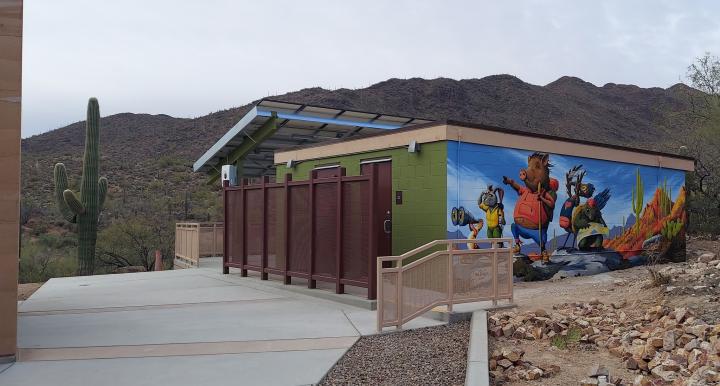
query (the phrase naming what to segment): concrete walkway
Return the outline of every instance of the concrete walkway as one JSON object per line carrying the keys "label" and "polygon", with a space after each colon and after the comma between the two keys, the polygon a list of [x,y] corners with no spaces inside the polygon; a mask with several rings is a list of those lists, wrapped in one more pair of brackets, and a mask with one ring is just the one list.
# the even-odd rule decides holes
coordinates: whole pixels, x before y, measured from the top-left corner
{"label": "concrete walkway", "polygon": [[[300,294],[254,278],[241,278],[236,273],[222,275],[218,266],[172,271],[52,279],[20,305],[18,362],[6,368],[0,366],[0,384],[4,386],[19,385],[230,385],[303,385],[317,383],[360,335],[375,333],[375,312]],[[407,328],[440,324],[432,319],[420,318],[408,324]]]}

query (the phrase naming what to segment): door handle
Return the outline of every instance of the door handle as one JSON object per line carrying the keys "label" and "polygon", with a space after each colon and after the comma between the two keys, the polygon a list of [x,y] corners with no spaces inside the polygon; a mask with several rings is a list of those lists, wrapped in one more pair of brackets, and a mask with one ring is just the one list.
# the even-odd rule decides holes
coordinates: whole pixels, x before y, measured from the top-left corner
{"label": "door handle", "polygon": [[392,223],[390,219],[386,219],[383,223],[383,229],[386,234],[390,234],[392,230]]}

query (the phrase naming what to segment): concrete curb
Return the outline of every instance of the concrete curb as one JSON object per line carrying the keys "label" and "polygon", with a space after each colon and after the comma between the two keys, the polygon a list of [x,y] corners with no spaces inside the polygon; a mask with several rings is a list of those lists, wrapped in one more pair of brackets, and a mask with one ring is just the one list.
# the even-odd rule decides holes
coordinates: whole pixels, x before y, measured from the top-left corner
{"label": "concrete curb", "polygon": [[446,323],[455,323],[463,321],[469,321],[472,319],[473,313],[479,309],[487,311],[493,311],[511,309],[517,307],[517,305],[513,303],[506,303],[502,304],[482,306],[472,310],[462,311],[455,311],[449,312],[446,310],[446,306],[439,306],[428,312],[425,316]]}
{"label": "concrete curb", "polygon": [[478,310],[473,312],[470,328],[470,338],[468,348],[468,353],[465,386],[486,386],[490,385],[489,376],[488,335],[487,330],[487,310]]}

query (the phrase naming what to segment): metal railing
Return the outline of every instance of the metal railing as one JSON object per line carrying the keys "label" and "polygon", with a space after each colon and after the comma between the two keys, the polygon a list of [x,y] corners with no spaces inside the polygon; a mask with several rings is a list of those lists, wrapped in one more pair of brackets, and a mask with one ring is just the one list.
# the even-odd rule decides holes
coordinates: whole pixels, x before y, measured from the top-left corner
{"label": "metal railing", "polygon": [[[377,257],[378,289],[377,326],[379,332],[385,327],[395,326],[399,329],[407,322],[440,305],[446,305],[451,312],[453,304],[486,301],[492,300],[495,305],[499,299],[513,300],[513,256],[511,248],[512,239],[506,238],[475,240],[436,240],[398,256]],[[424,253],[424,256],[406,264],[403,262]],[[472,247],[478,249],[458,249]]]}
{"label": "metal railing", "polygon": [[200,257],[219,256],[223,256],[223,245],[224,227],[223,223],[176,223],[175,240],[175,255],[174,264],[175,268],[185,268],[198,267]]}

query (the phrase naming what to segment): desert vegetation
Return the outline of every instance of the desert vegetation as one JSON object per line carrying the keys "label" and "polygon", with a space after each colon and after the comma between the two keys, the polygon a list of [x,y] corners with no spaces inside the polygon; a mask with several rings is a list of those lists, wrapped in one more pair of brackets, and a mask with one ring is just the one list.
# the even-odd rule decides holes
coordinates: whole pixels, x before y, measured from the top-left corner
{"label": "desert vegetation", "polygon": [[[530,85],[507,75],[460,81],[445,79],[393,79],[359,90],[313,88],[277,96],[284,100],[439,119],[452,118],[595,141],[684,154],[697,158],[697,171],[687,175],[685,196],[687,214],[665,214],[668,220],[651,224],[639,222],[637,226],[662,226],[661,233],[673,236],[674,225],[686,216],[688,233],[715,235],[720,233],[720,126],[720,60],[708,53],[689,66],[685,83],[665,89],[643,89],[633,86],[610,84],[598,87],[576,78],[564,77],[545,86]],[[99,154],[102,172],[110,182],[103,210],[98,217],[98,233],[94,274],[134,269],[153,269],[155,249],[162,251],[164,264],[169,266],[173,247],[174,221],[221,221],[220,184],[206,185],[206,176],[192,173],[192,162],[213,143],[249,109],[248,105],[192,119],[174,118],[166,115],[120,114],[103,117]],[[21,224],[22,228],[21,281],[33,281],[73,274],[80,268],[75,260],[79,246],[75,237],[76,224],[67,224],[56,207],[52,166],[61,161],[69,172],[67,189],[81,191],[85,121],[79,123],[23,140]],[[656,211],[666,209],[659,193]],[[633,203],[638,211],[644,210],[646,203]],[[628,244],[637,243],[629,233]],[[525,106],[531,100],[540,102]]]}

